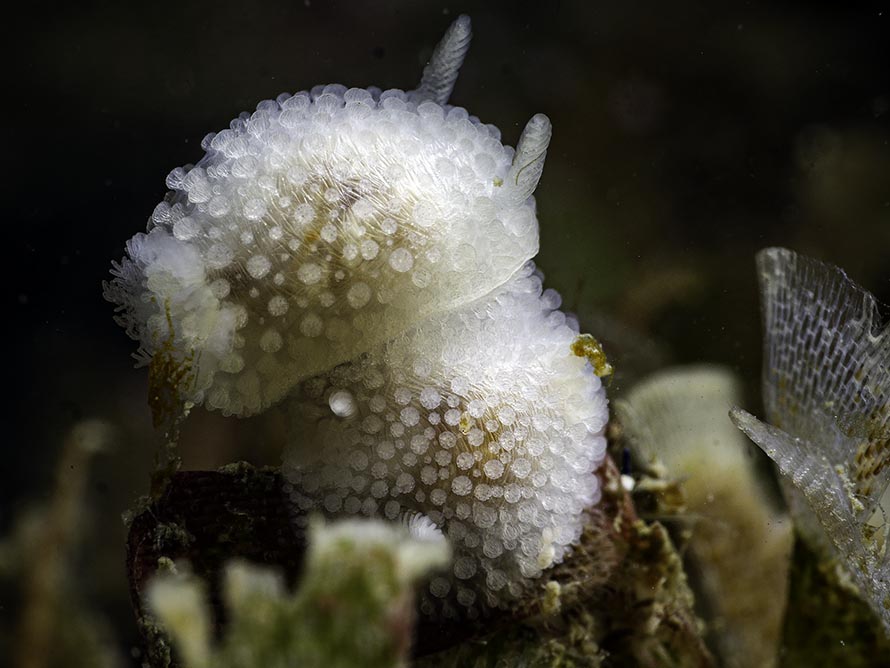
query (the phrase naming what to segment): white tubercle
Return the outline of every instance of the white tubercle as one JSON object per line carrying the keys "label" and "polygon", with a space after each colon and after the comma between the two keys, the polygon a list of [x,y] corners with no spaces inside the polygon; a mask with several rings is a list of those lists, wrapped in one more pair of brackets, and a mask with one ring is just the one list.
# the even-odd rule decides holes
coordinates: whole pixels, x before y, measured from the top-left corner
{"label": "white tubercle", "polygon": [[233,415],[254,415],[282,398],[296,383],[372,349],[428,317],[468,303],[503,285],[538,250],[538,226],[532,192],[539,176],[550,125],[536,115],[523,135],[518,155],[532,163],[516,168],[513,149],[502,144],[499,131],[458,108],[444,105],[470,40],[469,19],[459,18],[434,54],[417,91],[362,89],[331,85],[260,102],[255,112],[234,119],[229,128],[204,139],[206,154],[194,167],[174,169],[166,180],[171,192],[152,214],[147,233],[135,235],[104,294],[119,307],[119,321],[140,345],[139,357],[146,362],[162,347],[174,360],[190,364],[189,387],[178,388],[184,399]]}
{"label": "white tubercle", "polygon": [[[444,619],[507,605],[521,594],[526,584],[562,558],[581,533],[585,509],[598,501],[601,492],[594,472],[605,456],[608,411],[604,388],[586,360],[571,352],[578,326],[558,310],[559,297],[553,290],[542,291],[541,278],[530,263],[494,295],[428,321],[358,359],[300,385],[289,400],[293,437],[282,469],[293,486],[293,502],[304,511],[320,510],[334,516],[362,513],[396,519],[406,512],[420,513],[440,528],[452,545],[455,557],[450,575],[435,578],[423,598],[422,611]],[[357,413],[345,420],[330,410],[330,397],[346,391],[356,399]]]}

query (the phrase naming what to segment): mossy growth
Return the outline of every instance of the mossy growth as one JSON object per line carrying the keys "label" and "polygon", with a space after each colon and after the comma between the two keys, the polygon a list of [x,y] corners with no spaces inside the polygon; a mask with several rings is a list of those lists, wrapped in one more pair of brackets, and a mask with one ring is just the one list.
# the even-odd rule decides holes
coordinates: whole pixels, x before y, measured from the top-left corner
{"label": "mossy growth", "polygon": [[97,454],[110,447],[114,434],[109,424],[99,420],[85,420],[73,425],[63,443],[56,469],[54,486],[47,499],[17,516],[11,535],[0,537],[0,665],[6,655],[10,656],[9,664],[22,668],[115,668],[122,664],[109,622],[91,604],[81,578],[76,577],[75,566],[83,554],[82,531],[88,517],[86,500],[91,459]]}
{"label": "mossy growth", "polygon": [[599,341],[589,334],[581,334],[575,338],[571,346],[572,353],[579,357],[585,357],[590,363],[596,375],[600,377],[610,376],[614,370],[607,358],[602,346]]}
{"label": "mossy growth", "polygon": [[[630,666],[710,666],[710,658],[701,641],[699,624],[692,611],[692,599],[677,553],[662,526],[640,521],[611,460],[600,471],[604,497],[592,512],[578,545],[565,561],[546,572],[517,607],[483,620],[465,620],[449,627],[424,621],[413,628],[413,598],[409,596],[392,620],[405,652],[412,651],[417,668],[448,666]],[[339,561],[318,565],[331,570],[343,587],[359,587],[357,592],[332,595],[329,589],[313,591],[310,577],[313,546],[307,548],[283,500],[281,478],[274,472],[236,464],[218,472],[181,472],[160,501],[133,522],[129,540],[130,575],[136,601],[143,601],[146,583],[169,566],[170,558],[189,561],[199,581],[204,582],[212,610],[210,617],[214,633],[224,641],[215,651],[242,633],[269,635],[258,626],[282,627],[293,622],[305,629],[313,623],[313,638],[330,638],[332,633],[353,634],[382,612],[365,604],[371,592],[362,593],[364,574],[349,583]],[[236,607],[230,602],[232,558],[271,566],[284,577],[270,576],[266,586],[278,601],[267,613],[264,604],[251,604],[249,615],[236,622]],[[147,610],[140,606],[148,662],[155,668],[168,667],[170,649]],[[294,597],[300,597],[309,621],[292,622]],[[393,591],[393,581],[375,575],[373,585]],[[338,665],[374,665],[357,661],[354,651]],[[169,529],[173,523],[194,539],[185,544],[177,538],[185,534]],[[343,611],[341,605],[363,601],[360,611]],[[286,594],[287,582],[300,582],[296,595]],[[158,528],[170,541],[158,546]],[[348,546],[359,534],[341,536]]]}
{"label": "mossy growth", "polygon": [[146,594],[149,609],[171,637],[179,662],[186,668],[254,668],[258,666],[323,666],[331,668],[393,668],[406,665],[413,627],[414,602],[413,585],[425,572],[445,565],[451,556],[443,537],[425,540],[412,539],[405,527],[371,520],[349,520],[326,525],[319,521],[310,525],[305,570],[299,587],[291,594],[277,572],[236,560],[225,568],[223,591],[228,620],[222,639],[214,643],[212,614],[203,580],[183,573],[157,575],[149,584]]}
{"label": "mossy growth", "polygon": [[878,619],[838,568],[835,561],[822,559],[799,538],[794,547],[788,605],[783,633],[782,646],[779,665],[783,668],[808,668],[816,666],[843,666],[847,668],[875,668],[886,666],[890,655],[890,638],[885,633]]}
{"label": "mossy growth", "polygon": [[683,570],[682,561],[663,526],[657,523],[650,524],[638,519],[619,483],[617,470],[608,462],[601,472],[604,483],[603,513],[593,513],[577,550],[568,560],[545,574],[536,590],[510,623],[492,623],[492,631],[463,642],[443,652],[424,657],[416,663],[417,668],[498,668],[518,665],[544,668],[707,667],[715,664],[701,637],[702,625],[693,612],[694,600]]}
{"label": "mossy growth", "polygon": [[415,668],[505,668],[515,666],[526,666],[530,668],[599,668],[606,665],[607,654],[598,646],[596,639],[602,632],[596,615],[586,611],[579,610],[539,628],[531,624],[517,625],[479,639],[465,642],[448,651],[416,660]]}
{"label": "mossy growth", "polygon": [[632,529],[625,559],[608,587],[598,588],[590,595],[571,603],[553,602],[554,591],[549,582],[543,587],[546,596],[541,614],[501,628],[495,632],[460,644],[451,649],[419,660],[416,668],[497,668],[520,665],[532,668],[622,668],[627,666],[691,668],[713,666],[713,661],[701,638],[701,624],[692,612],[693,598],[687,584],[680,559],[662,526],[637,521]]}

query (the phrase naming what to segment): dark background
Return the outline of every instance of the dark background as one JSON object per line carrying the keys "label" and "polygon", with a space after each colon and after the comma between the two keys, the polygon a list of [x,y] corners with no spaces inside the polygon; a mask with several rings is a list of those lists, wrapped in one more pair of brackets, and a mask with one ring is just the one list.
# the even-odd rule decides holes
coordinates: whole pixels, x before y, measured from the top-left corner
{"label": "dark background", "polygon": [[[537,111],[549,114],[555,131],[538,197],[541,238],[539,266],[592,333],[607,315],[622,347],[654,344],[663,362],[719,362],[738,370],[756,407],[760,359],[760,337],[753,253],[767,245],[784,245],[838,264],[886,303],[890,296],[890,3],[800,2],[491,2],[332,2],[121,3],[28,4],[7,18],[7,96],[3,142],[5,189],[2,232],[7,433],[0,468],[0,536],[28,505],[45,498],[51,488],[54,462],[67,429],[81,417],[104,417],[117,427],[115,447],[93,464],[76,573],[90,605],[112,620],[126,653],[135,633],[127,608],[121,514],[146,487],[156,441],[145,401],[145,371],[132,369],[133,346],[113,323],[99,284],[165,193],[164,178],[173,167],[199,159],[201,138],[260,100],[330,82],[359,86],[413,88],[436,41],[459,12],[471,14],[475,38],[451,102],[502,128],[505,142],[514,144],[525,121]],[[198,412],[185,430],[185,466],[205,469],[239,458],[275,464],[280,447],[278,418],[234,423]]]}

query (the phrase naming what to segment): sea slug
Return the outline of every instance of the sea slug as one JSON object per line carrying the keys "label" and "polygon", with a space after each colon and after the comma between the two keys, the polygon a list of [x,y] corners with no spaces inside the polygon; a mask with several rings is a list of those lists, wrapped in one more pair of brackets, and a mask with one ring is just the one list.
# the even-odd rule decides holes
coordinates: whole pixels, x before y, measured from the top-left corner
{"label": "sea slug", "polygon": [[193,167],[176,169],[166,179],[171,192],[150,217],[148,232],[133,237],[104,294],[118,306],[118,320],[139,344],[139,361],[180,370],[172,376],[180,400],[239,416],[260,413],[276,403],[287,407],[291,423],[282,465],[299,523],[312,511],[338,517],[360,514],[404,522],[418,535],[443,535],[452,545],[453,565],[430,581],[421,608],[432,617],[478,616],[493,607],[508,607],[535,577],[564,558],[581,533],[587,508],[600,499],[596,470],[605,458],[608,405],[600,377],[611,369],[595,339],[580,336],[577,321],[561,312],[559,294],[543,288],[541,275],[530,261],[539,248],[535,198],[551,134],[550,121],[541,113],[530,119],[515,150],[502,144],[499,130],[447,102],[470,41],[470,19],[460,16],[448,30],[413,92],[329,85],[263,102],[202,142],[207,154]]}

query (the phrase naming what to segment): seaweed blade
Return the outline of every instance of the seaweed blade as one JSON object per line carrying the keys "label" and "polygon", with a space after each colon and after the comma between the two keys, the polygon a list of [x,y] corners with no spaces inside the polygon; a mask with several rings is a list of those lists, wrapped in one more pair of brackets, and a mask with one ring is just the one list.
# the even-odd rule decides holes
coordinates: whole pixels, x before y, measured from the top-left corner
{"label": "seaweed blade", "polygon": [[730,414],[734,422],[775,461],[789,485],[785,487],[790,507],[803,536],[819,550],[832,546],[879,617],[890,631],[890,559],[888,553],[888,526],[881,502],[890,481],[890,334],[874,297],[851,281],[842,270],[784,249],[772,248],[760,252],[757,258],[765,332],[763,393],[768,425],[736,407]]}

